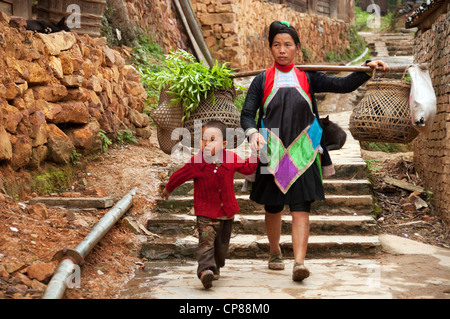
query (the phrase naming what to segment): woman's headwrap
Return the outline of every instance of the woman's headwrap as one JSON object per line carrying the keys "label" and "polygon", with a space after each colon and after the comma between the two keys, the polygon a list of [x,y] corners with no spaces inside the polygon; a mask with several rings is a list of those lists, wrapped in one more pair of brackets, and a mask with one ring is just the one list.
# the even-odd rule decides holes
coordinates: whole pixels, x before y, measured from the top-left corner
{"label": "woman's headwrap", "polygon": [[298,34],[294,27],[289,24],[289,22],[285,21],[275,21],[271,23],[269,30],[269,43],[271,47],[273,42],[273,41],[276,35],[280,33],[286,33],[290,35],[293,39],[296,45],[300,45],[300,42]]}

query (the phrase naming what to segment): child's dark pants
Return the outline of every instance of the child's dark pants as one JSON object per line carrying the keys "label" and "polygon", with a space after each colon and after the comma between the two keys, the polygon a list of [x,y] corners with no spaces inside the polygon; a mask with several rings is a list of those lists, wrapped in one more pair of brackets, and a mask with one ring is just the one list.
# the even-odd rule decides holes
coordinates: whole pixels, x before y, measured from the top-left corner
{"label": "child's dark pants", "polygon": [[197,250],[197,257],[198,265],[197,274],[200,279],[202,271],[209,269],[213,271],[225,265],[225,260],[228,250],[232,227],[233,219],[223,220],[218,219],[216,220],[202,216],[197,216],[197,223],[199,239],[199,242]]}

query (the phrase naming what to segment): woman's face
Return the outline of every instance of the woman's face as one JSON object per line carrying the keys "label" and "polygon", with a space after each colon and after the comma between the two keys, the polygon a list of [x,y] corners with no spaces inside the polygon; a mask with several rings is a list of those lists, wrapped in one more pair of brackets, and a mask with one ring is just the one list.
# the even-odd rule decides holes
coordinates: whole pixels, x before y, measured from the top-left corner
{"label": "woman's face", "polygon": [[293,63],[295,58],[299,54],[299,50],[292,37],[287,33],[280,33],[275,36],[271,47],[271,51],[274,58],[277,63],[283,66],[289,65]]}

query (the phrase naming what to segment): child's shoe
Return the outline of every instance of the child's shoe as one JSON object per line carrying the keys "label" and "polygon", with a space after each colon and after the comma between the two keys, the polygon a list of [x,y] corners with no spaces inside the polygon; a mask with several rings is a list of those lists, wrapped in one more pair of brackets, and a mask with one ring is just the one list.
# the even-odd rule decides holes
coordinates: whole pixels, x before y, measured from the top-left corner
{"label": "child's shoe", "polygon": [[212,282],[214,279],[214,275],[213,271],[212,271],[208,269],[208,270],[203,271],[201,274],[200,279],[205,289],[208,289],[212,287]]}

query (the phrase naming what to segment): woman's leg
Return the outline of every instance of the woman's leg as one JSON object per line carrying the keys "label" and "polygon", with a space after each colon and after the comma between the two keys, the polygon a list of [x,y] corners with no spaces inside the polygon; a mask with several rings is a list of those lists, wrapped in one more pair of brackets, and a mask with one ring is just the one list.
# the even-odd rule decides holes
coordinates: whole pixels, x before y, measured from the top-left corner
{"label": "woman's leg", "polygon": [[310,276],[310,271],[304,266],[304,262],[306,254],[308,244],[309,232],[309,213],[302,211],[293,211],[292,214],[292,240],[294,255],[294,265],[292,277],[293,281],[301,281]]}
{"label": "woman's leg", "polygon": [[295,211],[292,214],[292,240],[294,255],[294,259],[295,263],[299,263],[303,264],[305,259],[307,249],[309,234],[310,225],[309,224],[309,212]]}

